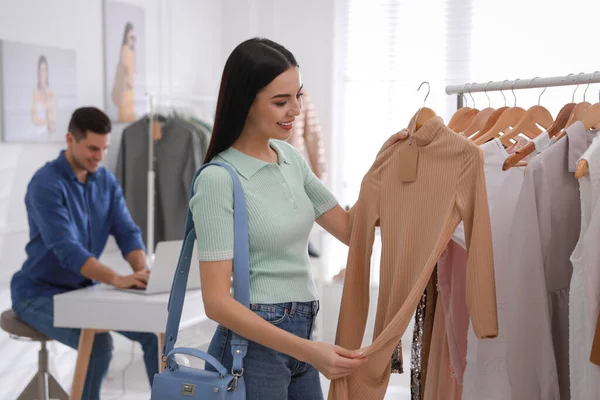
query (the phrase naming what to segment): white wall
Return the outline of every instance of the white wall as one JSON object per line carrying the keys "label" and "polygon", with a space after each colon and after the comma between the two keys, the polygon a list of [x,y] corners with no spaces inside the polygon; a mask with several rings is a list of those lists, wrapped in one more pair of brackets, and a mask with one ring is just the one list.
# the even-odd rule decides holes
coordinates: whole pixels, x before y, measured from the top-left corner
{"label": "white wall", "polygon": [[[219,0],[120,0],[143,6],[146,20],[146,62],[149,90],[153,92],[164,91],[200,95],[216,95],[220,75],[219,64],[221,57],[221,5]],[[60,47],[76,50],[77,70],[77,106],[89,105],[104,108],[104,58],[102,13],[104,0],[0,0],[0,39]],[[25,258],[24,248],[28,238],[28,228],[24,204],[26,187],[33,173],[46,162],[55,158],[63,144],[12,144],[0,142],[0,311],[10,307],[9,283],[13,273],[20,268]],[[64,361],[69,368],[60,368],[59,377],[68,389],[73,365],[73,354],[59,345],[53,359]],[[36,346],[23,346],[19,359],[19,368],[34,369],[38,363]],[[23,387],[29,378],[29,374],[15,374],[12,379],[10,388],[0,389],[0,398]],[[108,163],[114,160],[123,124],[114,124],[111,148],[108,155]],[[0,331],[0,344],[8,343],[6,335]],[[128,353],[130,348],[125,347],[117,350]],[[116,374],[121,367],[115,362]],[[7,366],[0,363],[0,371]]]}
{"label": "white wall", "polygon": [[[217,60],[221,59],[221,6],[218,0],[127,0],[145,8],[147,37],[147,69],[149,90],[156,92],[160,90],[199,95],[216,95],[220,73]],[[73,49],[77,51],[77,104],[104,107],[104,74],[102,0],[63,0],[50,2],[42,0],[0,0],[0,39],[12,40]],[[9,272],[19,268],[24,258],[24,247],[27,237],[27,224],[23,200],[27,183],[34,172],[47,161],[55,158],[63,146],[54,144],[33,145],[0,143],[0,263],[4,273],[0,275],[2,287],[10,277]],[[115,124],[112,147],[113,151],[109,153],[109,161],[114,159],[122,125]]]}

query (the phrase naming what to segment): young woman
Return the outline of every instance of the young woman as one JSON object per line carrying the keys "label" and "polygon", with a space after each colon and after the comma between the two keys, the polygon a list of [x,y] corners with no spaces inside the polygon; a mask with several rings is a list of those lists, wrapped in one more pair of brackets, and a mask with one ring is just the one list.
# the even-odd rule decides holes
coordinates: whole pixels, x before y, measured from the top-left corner
{"label": "young woman", "polygon": [[[233,331],[251,341],[244,362],[244,373],[248,399],[323,399],[319,371],[332,380],[352,373],[366,361],[360,351],[351,351],[331,344],[312,341],[312,332],[318,308],[317,293],[313,280],[307,250],[308,236],[315,221],[342,242],[348,244],[350,234],[348,214],[310,169],[297,150],[287,143],[295,117],[300,113],[302,105],[302,84],[297,61],[292,54],[281,45],[265,39],[251,39],[240,44],[229,57],[224,68],[212,137],[205,162],[216,161],[231,165],[240,177],[248,206],[250,258],[250,310],[237,302],[230,293],[233,251],[233,193],[231,177],[225,169],[215,166],[208,166],[194,182],[195,195],[190,202],[196,231],[203,297],[206,315],[219,324],[209,348],[209,352],[230,371],[233,363],[229,345]],[[385,149],[401,138],[402,134],[395,134],[383,145]]]}

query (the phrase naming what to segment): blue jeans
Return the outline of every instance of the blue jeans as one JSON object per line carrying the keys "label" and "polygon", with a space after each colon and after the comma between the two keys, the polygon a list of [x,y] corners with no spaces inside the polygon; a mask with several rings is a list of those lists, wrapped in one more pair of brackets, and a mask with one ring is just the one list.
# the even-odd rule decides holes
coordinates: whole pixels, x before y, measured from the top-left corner
{"label": "blue jeans", "polygon": [[[244,359],[244,377],[246,388],[247,400],[263,399],[276,400],[323,400],[319,371],[312,366],[289,356],[253,342],[249,342],[247,354]],[[312,335],[315,319],[320,304],[316,301],[304,303],[297,302],[278,304],[252,304],[251,309],[260,317],[286,331],[306,339],[312,340]],[[233,359],[230,346],[232,332],[219,324],[209,346],[208,353],[217,359],[227,370],[231,372]],[[211,371],[215,371],[208,363],[205,368]]]}
{"label": "blue jeans", "polygon": [[[77,350],[79,343],[80,329],[54,327],[54,310],[52,297],[38,297],[34,298],[21,300],[13,304],[13,309],[19,319],[45,335],[72,348]],[[112,356],[113,344],[111,335],[107,333],[95,334],[95,336],[83,392],[82,400],[99,400],[102,382],[106,376]],[[151,386],[154,375],[158,373],[158,337],[152,333],[126,332],[117,332],[130,339],[140,343],[144,353],[144,360],[149,381]]]}

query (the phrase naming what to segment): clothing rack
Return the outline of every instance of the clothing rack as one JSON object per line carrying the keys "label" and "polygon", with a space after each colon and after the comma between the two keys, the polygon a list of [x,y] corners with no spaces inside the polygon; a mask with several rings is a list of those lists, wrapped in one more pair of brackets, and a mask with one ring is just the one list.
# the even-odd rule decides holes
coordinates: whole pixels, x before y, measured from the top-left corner
{"label": "clothing rack", "polygon": [[462,85],[450,85],[446,86],[446,94],[450,95],[457,94],[457,108],[463,108],[463,95],[473,93],[509,90],[513,91],[523,89],[543,88],[563,86],[568,86],[585,84],[600,83],[600,70],[592,73],[569,74],[565,76],[545,77],[541,78],[539,77],[528,79],[519,79],[499,81],[491,81],[487,83],[466,83]]}
{"label": "clothing rack", "polygon": [[155,191],[154,151],[153,121],[158,106],[165,102],[170,106],[171,101],[183,102],[189,105],[196,105],[200,104],[212,106],[216,105],[217,98],[212,96],[199,96],[183,94],[159,93],[161,94],[147,94],[148,106],[149,129],[148,127],[149,140],[148,155],[149,153],[147,179],[148,183],[147,206],[147,256],[149,262],[154,256],[154,237]]}

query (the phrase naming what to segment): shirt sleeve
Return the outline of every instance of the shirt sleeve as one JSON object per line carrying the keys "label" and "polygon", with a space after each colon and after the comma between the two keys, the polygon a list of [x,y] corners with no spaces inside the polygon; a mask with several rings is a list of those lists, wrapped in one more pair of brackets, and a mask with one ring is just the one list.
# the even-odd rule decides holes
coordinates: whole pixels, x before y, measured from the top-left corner
{"label": "shirt sleeve", "polygon": [[465,239],[468,256],[466,270],[466,300],[473,327],[474,333],[480,338],[495,338],[498,334],[498,324],[491,227],[484,170],[484,162],[483,153],[480,148],[471,143],[467,143],[465,149],[465,164],[458,187],[457,202],[458,209],[464,223]]}
{"label": "shirt sleeve", "polygon": [[234,241],[233,186],[232,180],[228,171],[221,167],[215,166],[207,166],[199,175],[194,183],[194,194],[190,201],[190,208],[192,213],[197,239],[198,261],[217,261],[233,259]]}
{"label": "shirt sleeve", "polygon": [[95,256],[79,242],[76,228],[64,203],[64,195],[60,186],[54,182],[41,181],[45,178],[38,178],[30,183],[28,197],[28,206],[31,218],[39,229],[43,242],[57,257],[61,266],[78,273],[87,260]]}
{"label": "shirt sleeve", "polygon": [[375,223],[379,218],[377,191],[361,191],[358,200],[350,211],[351,235],[339,315],[335,343],[340,346],[352,350],[360,348],[366,327],[369,310],[370,288],[371,256],[375,239]]}
{"label": "shirt sleeve", "polygon": [[315,220],[338,205],[338,202],[334,195],[330,192],[324,184],[314,173],[310,168],[307,162],[295,148],[294,150],[297,161],[301,163],[304,183],[305,192],[306,192],[313,205],[315,216]]}
{"label": "shirt sleeve", "polygon": [[110,232],[114,236],[124,258],[132,251],[137,250],[145,250],[141,230],[133,220],[127,207],[123,192],[116,178],[111,176],[114,194],[113,199],[114,214],[111,223],[111,228]]}

